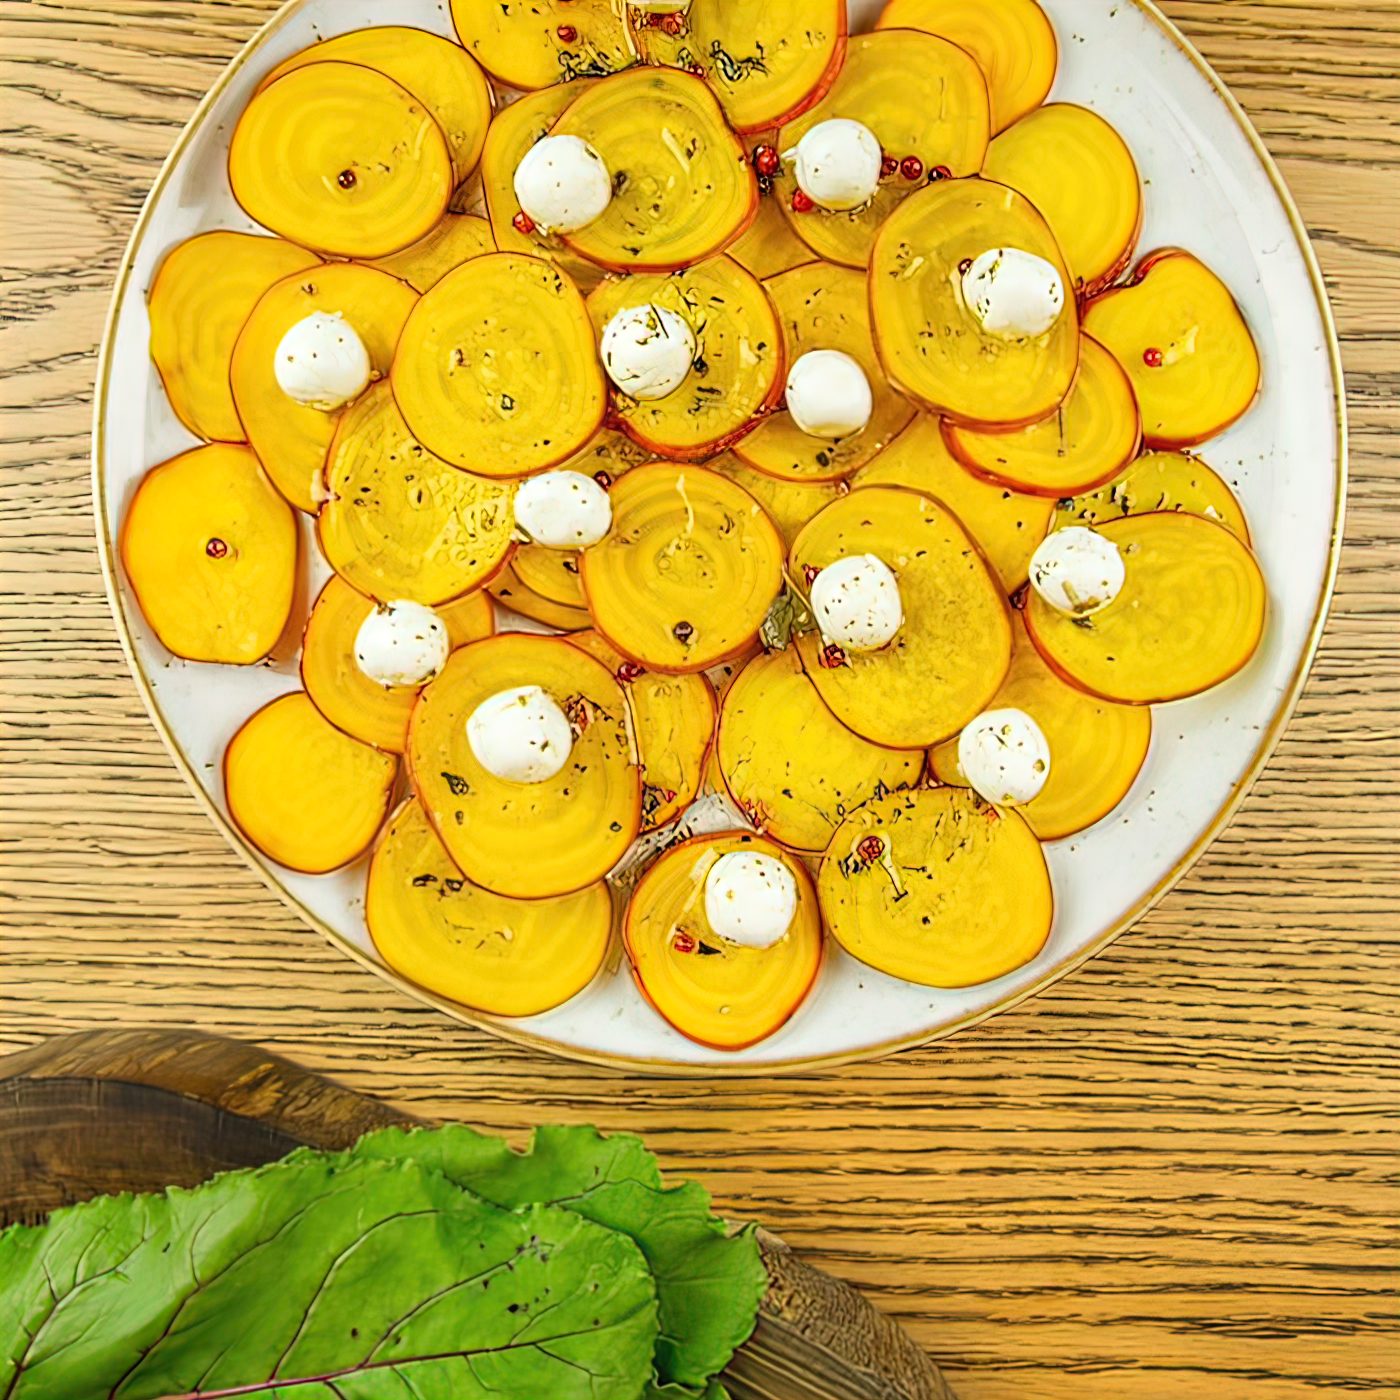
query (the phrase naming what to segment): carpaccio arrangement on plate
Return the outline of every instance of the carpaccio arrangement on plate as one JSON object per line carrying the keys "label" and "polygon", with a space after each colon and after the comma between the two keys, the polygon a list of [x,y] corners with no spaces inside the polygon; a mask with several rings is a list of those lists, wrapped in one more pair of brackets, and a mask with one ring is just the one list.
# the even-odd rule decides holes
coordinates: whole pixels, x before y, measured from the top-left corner
{"label": "carpaccio arrangement on plate", "polygon": [[[881,972],[939,989],[995,980],[1034,957],[1050,933],[1055,901],[1042,845],[1084,830],[1124,799],[1149,751],[1153,704],[1195,695],[1238,672],[1261,642],[1267,594],[1240,507],[1223,481],[1191,451],[1248,411],[1259,389],[1260,356],[1229,288],[1185,248],[1135,255],[1143,204],[1133,154],[1104,119],[1075,104],[1045,104],[1058,64],[1054,28],[1032,0],[891,0],[872,34],[848,35],[844,0],[701,0],[625,7],[610,0],[452,0],[458,42],[406,27],[369,28],[318,43],[269,72],[232,133],[228,175],[238,203],[274,236],[208,231],[171,250],[150,289],[151,351],[175,413],[206,444],[151,469],[125,512],[121,559],[148,623],[174,656],[214,665],[254,666],[299,633],[303,687],[249,716],[224,755],[226,805],[247,840],[278,865],[315,875],[370,857],[364,910],[377,952],[403,977],[478,1013],[526,1018],[563,1004],[597,976],[619,931],[640,992],[678,1031],[709,1047],[737,1051],[775,1033],[812,989],[828,937]],[[299,511],[311,514],[331,580],[301,617]]]}

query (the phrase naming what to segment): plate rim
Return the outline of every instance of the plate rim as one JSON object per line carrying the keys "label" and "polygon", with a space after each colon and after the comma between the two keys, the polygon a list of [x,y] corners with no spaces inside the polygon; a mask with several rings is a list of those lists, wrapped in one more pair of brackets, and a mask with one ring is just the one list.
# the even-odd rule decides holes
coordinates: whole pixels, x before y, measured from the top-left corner
{"label": "plate rim", "polygon": [[1003,1013],[1040,994],[1100,954],[1156,907],[1180,882],[1228,826],[1272,758],[1297,709],[1314,664],[1334,599],[1345,532],[1348,479],[1348,406],[1340,344],[1325,281],[1307,227],[1279,167],[1241,103],[1203,55],[1154,0],[1131,0],[1187,58],[1221,99],[1249,143],[1282,206],[1303,259],[1323,325],[1332,376],[1336,433],[1333,527],[1324,574],[1307,638],[1287,687],[1245,771],[1207,827],[1160,880],[1094,940],[1045,970],[1035,981],[927,1033],[909,1035],[858,1050],[758,1063],[695,1063],[595,1051],[569,1045],[443,998],[377,961],[318,916],[289,891],[214,802],[167,725],[136,649],[118,580],[116,556],[106,505],[106,414],[118,322],[129,291],[138,253],[158,202],[211,108],[261,46],[313,0],[286,0],[230,60],[197,105],[162,164],[136,220],[122,256],[104,326],[94,387],[91,468],[95,531],[105,591],[129,671],[157,733],[189,789],[223,836],[269,890],[339,951],[405,995],[457,1021],[520,1046],[564,1060],[614,1070],[685,1079],[720,1077],[735,1079],[792,1075],[868,1062],[941,1041]]}

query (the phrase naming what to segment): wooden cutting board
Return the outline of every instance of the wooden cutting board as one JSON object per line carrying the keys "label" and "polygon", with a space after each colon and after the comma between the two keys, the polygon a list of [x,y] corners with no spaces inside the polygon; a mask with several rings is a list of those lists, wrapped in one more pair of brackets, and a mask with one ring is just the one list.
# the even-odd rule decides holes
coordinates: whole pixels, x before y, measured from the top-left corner
{"label": "wooden cutting board", "polygon": [[[220,1171],[266,1164],[302,1145],[337,1151],[376,1127],[424,1123],[252,1045],[189,1031],[140,1030],[82,1033],[53,1039],[0,1061],[0,1225],[40,1222],[54,1208],[116,1191],[154,1191],[172,1185],[193,1186]],[[722,1377],[734,1400],[955,1400],[937,1368],[903,1331],[847,1285],[801,1262],[777,1236],[758,1235],[771,1282],[756,1330]]]}

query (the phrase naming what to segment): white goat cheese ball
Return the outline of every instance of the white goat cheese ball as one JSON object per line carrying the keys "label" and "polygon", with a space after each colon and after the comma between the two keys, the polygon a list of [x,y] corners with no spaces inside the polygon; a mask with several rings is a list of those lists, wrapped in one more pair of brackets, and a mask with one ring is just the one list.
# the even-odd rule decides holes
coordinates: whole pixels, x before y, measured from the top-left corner
{"label": "white goat cheese ball", "polygon": [[527,685],[500,691],[476,707],[467,721],[467,740],[478,762],[488,773],[509,783],[544,783],[562,771],[574,748],[574,732],[558,700],[536,685]]}
{"label": "white goat cheese ball", "polygon": [[1031,586],[1053,608],[1072,617],[1090,617],[1106,608],[1122,591],[1128,575],[1122,552],[1107,536],[1081,525],[1073,525],[1047,535],[1031,558]]}
{"label": "white goat cheese ball", "polygon": [[787,410],[798,427],[805,433],[834,442],[861,432],[875,410],[875,399],[860,363],[842,350],[811,350],[799,356],[787,378]]}
{"label": "white goat cheese ball", "polygon": [[515,522],[536,543],[552,549],[585,549],[603,539],[612,528],[612,503],[606,491],[591,477],[579,472],[543,472],[522,482],[515,496]]}
{"label": "white goat cheese ball", "polygon": [[962,298],[987,335],[999,336],[1004,340],[1031,340],[1051,329],[1065,308],[1065,284],[1057,269],[1043,258],[1016,248],[988,248],[962,276]]}
{"label": "white goat cheese ball", "polygon": [[751,948],[770,948],[786,934],[797,911],[797,882],[782,861],[751,851],[730,851],[715,862],[705,880],[705,916],[718,936]]}
{"label": "white goat cheese ball", "polygon": [[646,402],[665,398],[681,387],[695,362],[695,333],[681,316],[665,307],[648,303],[642,306],[629,306],[618,312],[603,329],[602,345],[603,367],[614,384],[628,397]]}
{"label": "white goat cheese ball", "polygon": [[1050,776],[1050,747],[1040,726],[1023,710],[987,710],[967,725],[958,739],[958,762],[965,777],[979,796],[1000,807],[1019,807],[1038,798]]}
{"label": "white goat cheese ball", "polygon": [[314,311],[284,334],[272,362],[278,386],[287,397],[307,408],[318,408],[327,414],[361,396],[374,373],[363,339],[341,312]]}
{"label": "white goat cheese ball", "polygon": [[823,637],[851,651],[876,651],[892,642],[904,622],[904,604],[899,595],[899,584],[888,564],[871,554],[854,554],[828,565],[812,581],[812,609]]}
{"label": "white goat cheese ball", "polygon": [[533,144],[515,168],[515,200],[543,233],[570,233],[592,223],[612,202],[612,174],[605,160],[580,136],[544,136]]}
{"label": "white goat cheese ball", "polygon": [[404,598],[374,609],[362,623],[355,637],[355,663],[375,684],[384,686],[425,685],[447,664],[447,656],[452,647],[445,623],[432,609]]}
{"label": "white goat cheese ball", "polygon": [[783,158],[792,162],[793,175],[803,193],[820,208],[838,211],[865,208],[880,187],[880,172],[885,160],[879,137],[865,124],[846,117],[833,117],[830,121],[818,122]]}

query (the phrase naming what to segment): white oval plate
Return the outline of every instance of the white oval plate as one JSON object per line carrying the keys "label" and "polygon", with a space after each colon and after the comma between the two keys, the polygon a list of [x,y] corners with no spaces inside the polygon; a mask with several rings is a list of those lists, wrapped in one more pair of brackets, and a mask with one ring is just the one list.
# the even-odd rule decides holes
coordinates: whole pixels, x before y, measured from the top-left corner
{"label": "white oval plate", "polygon": [[[756,1072],[827,1065],[928,1041],[1005,1009],[1065,974],[1130,926],[1179,879],[1223,826],[1266,761],[1296,703],[1321,630],[1336,568],[1345,480],[1345,425],[1339,359],[1325,293],[1304,229],[1276,170],[1242,111],[1181,35],[1146,0],[1043,0],[1060,34],[1061,64],[1052,100],[1074,100],[1100,112],[1127,138],[1145,178],[1146,218],[1140,252],[1171,244],[1192,250],[1221,275],[1242,305],[1263,354],[1263,396],[1242,422],[1200,451],[1242,497],[1270,588],[1271,618],[1262,649],[1244,673],[1203,697],[1157,709],[1153,747],[1136,787],[1116,812],[1086,833],[1047,848],[1059,906],[1050,942],[1031,964],[995,982],[959,991],[928,990],[874,972],[833,947],[809,1001],[781,1032],[748,1051],[728,1055],[698,1046],[671,1029],[641,998],[624,966],[615,966],[565,1007],[527,1021],[502,1021],[465,1012],[387,972],[374,953],[361,912],[365,862],[329,877],[308,878],[275,866],[250,847],[230,824],[218,775],[223,750],[243,719],[264,702],[299,685],[294,664],[246,669],[192,665],[171,658],[146,626],[116,559],[112,540],[137,483],[149,467],[195,444],[170,410],[148,354],[147,287],[167,250],[210,228],[255,229],[230,196],[225,168],[230,131],[261,77],[283,59],[320,38],[375,24],[407,24],[450,35],[446,6],[431,0],[292,0],[229,66],[181,136],[137,224],[118,283],[99,373],[94,444],[95,495],[104,568],[119,629],[152,716],[175,759],[229,839],[277,892],[330,940],[403,990],[464,1020],[562,1055],[677,1073]],[[850,0],[853,29],[872,25],[880,0]]]}

